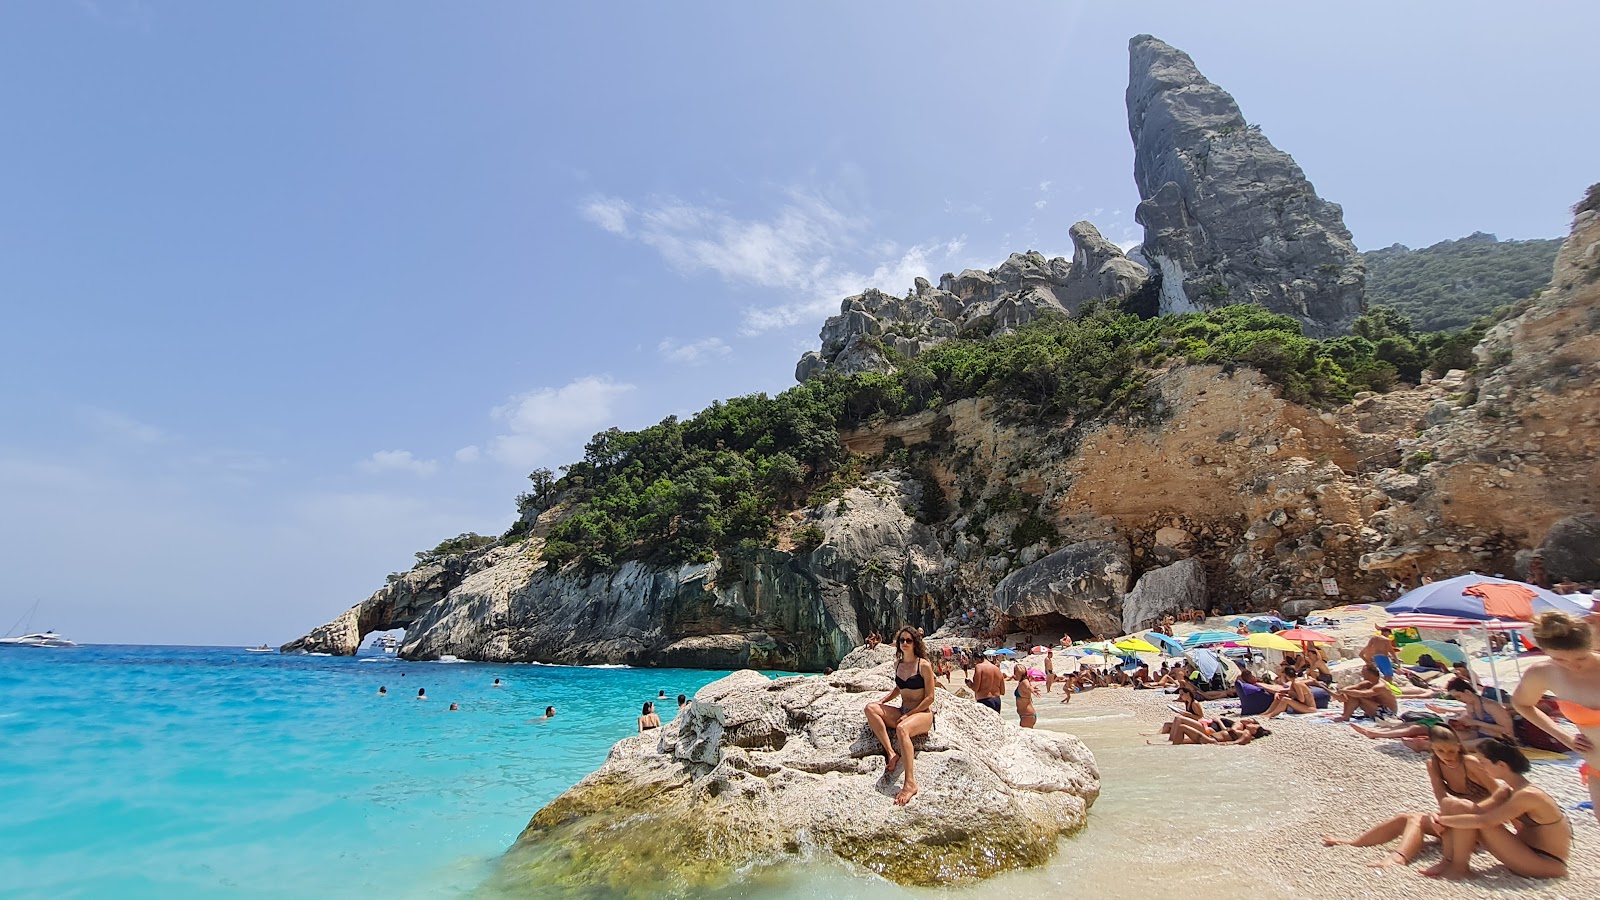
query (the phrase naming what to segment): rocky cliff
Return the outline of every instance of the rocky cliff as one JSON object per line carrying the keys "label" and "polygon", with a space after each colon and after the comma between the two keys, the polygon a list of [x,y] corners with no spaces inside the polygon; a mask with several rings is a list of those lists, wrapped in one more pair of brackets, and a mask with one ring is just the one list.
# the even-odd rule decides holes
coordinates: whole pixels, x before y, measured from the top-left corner
{"label": "rocky cliff", "polygon": [[1090,300],[1126,299],[1140,291],[1149,273],[1103,237],[1090,222],[1078,222],[1069,232],[1074,248],[1073,259],[1047,258],[1035,251],[1012,255],[997,268],[986,271],[967,269],[957,275],[945,273],[937,287],[919,277],[905,297],[895,297],[874,289],[844,299],[839,315],[828,318],[820,333],[821,349],[805,353],[795,368],[798,382],[824,371],[847,373],[892,371],[896,358],[909,358],[957,336],[987,336],[1006,332],[1048,313],[1074,313]]}
{"label": "rocky cliff", "polygon": [[1343,599],[1379,598],[1420,576],[1527,568],[1540,548],[1548,577],[1586,579],[1587,569],[1564,562],[1600,556],[1591,516],[1600,498],[1600,229],[1594,211],[1583,212],[1557,258],[1552,286],[1520,314],[1493,328],[1477,351],[1480,366],[1383,394],[1364,392],[1338,408],[1318,409],[1291,402],[1259,371],[1171,359],[1149,373],[1139,408],[1062,417],[1019,416],[1000,400],[982,396],[839,432],[836,438],[861,475],[829,502],[795,507],[780,519],[769,546],[724,552],[706,564],[669,566],[636,559],[596,570],[577,560],[557,566],[544,558],[545,534],[571,512],[560,504],[538,513],[532,529],[500,546],[421,565],[286,649],[350,654],[372,630],[405,627],[404,656],[815,670],[834,664],[867,634],[913,623],[931,632],[965,615],[996,631],[1105,637],[1144,626],[1165,611],[1192,605],[1300,611],[1324,604],[1323,579],[1332,579]]}
{"label": "rocky cliff", "polygon": [[1363,307],[1364,266],[1343,223],[1341,207],[1319,197],[1299,166],[1244,118],[1232,96],[1204,77],[1187,54],[1151,36],[1139,35],[1130,40],[1130,79],[1126,94],[1129,127],[1135,150],[1134,176],[1142,199],[1135,215],[1146,231],[1142,251],[1160,279],[1160,312],[1170,313],[1252,302],[1301,321],[1308,336],[1343,334]]}

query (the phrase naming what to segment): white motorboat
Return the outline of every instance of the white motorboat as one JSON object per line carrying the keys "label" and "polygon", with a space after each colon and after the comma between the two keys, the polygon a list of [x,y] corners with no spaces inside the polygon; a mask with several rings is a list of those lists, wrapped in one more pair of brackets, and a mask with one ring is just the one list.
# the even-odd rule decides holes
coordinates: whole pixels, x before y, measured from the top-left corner
{"label": "white motorboat", "polygon": [[261,653],[265,653],[276,652],[275,649],[265,644],[257,647],[251,647],[245,648],[246,652]]}
{"label": "white motorboat", "polygon": [[392,655],[397,653],[400,643],[393,635],[383,634],[374,637],[369,644],[369,648],[380,649],[383,653]]}
{"label": "white motorboat", "polygon": [[55,648],[66,648],[77,647],[75,643],[50,631],[27,634],[21,636],[0,638],[0,646]]}

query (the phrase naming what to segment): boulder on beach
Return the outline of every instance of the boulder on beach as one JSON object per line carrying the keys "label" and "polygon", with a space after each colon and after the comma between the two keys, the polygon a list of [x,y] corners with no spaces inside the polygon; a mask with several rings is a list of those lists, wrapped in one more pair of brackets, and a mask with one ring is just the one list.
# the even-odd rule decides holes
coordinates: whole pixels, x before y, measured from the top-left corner
{"label": "boulder on beach", "polygon": [[1074,736],[1012,726],[986,707],[939,692],[933,732],[918,739],[915,770],[920,792],[906,807],[894,805],[902,774],[886,777],[883,750],[867,727],[863,709],[892,684],[892,663],[830,676],[795,676],[772,679],[746,669],[707,685],[661,733],[628,738],[614,745],[604,765],[537,813],[503,861],[495,881],[508,890],[534,886],[581,895],[661,896],[714,887],[741,867],[819,852],[830,853],[900,884],[931,885],[981,878],[1009,869],[1042,864],[1054,854],[1059,838],[1080,829],[1099,791],[1099,776],[1091,752]]}

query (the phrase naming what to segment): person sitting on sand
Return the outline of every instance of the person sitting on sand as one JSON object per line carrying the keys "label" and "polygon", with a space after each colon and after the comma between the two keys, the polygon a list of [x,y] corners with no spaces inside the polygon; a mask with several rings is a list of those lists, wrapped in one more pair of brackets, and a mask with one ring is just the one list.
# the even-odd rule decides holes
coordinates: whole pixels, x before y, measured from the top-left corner
{"label": "person sitting on sand", "polygon": [[1510,789],[1507,797],[1497,793],[1497,802],[1484,809],[1452,797],[1443,805],[1438,821],[1447,831],[1443,840],[1444,860],[1422,873],[1430,876],[1456,879],[1470,877],[1471,854],[1480,845],[1515,874],[1529,878],[1559,878],[1567,875],[1567,863],[1572,847],[1572,827],[1558,802],[1525,778],[1532,765],[1520,750],[1500,739],[1487,739],[1478,748],[1491,773]]}
{"label": "person sitting on sand", "polygon": [[[1478,809],[1488,804],[1500,785],[1482,759],[1465,751],[1455,731],[1441,725],[1430,728],[1430,754],[1427,769],[1436,801],[1442,811],[1448,799],[1462,799]],[[1323,836],[1324,846],[1372,847],[1388,843],[1399,837],[1400,845],[1384,858],[1368,864],[1371,868],[1402,867],[1412,862],[1423,847],[1425,837],[1442,837],[1446,831],[1437,814],[1426,812],[1409,812],[1392,817],[1353,839]],[[1509,790],[1502,790],[1501,799],[1509,795]]]}
{"label": "person sitting on sand", "polygon": [[[1595,816],[1600,819],[1600,718],[1600,653],[1594,649],[1594,628],[1588,621],[1576,619],[1559,612],[1546,612],[1534,619],[1533,640],[1548,658],[1532,664],[1525,670],[1512,698],[1513,706],[1527,721],[1579,754],[1584,761],[1578,771],[1591,796]],[[1578,730],[1572,731],[1557,724],[1538,704],[1546,692],[1553,694],[1560,712]]]}
{"label": "person sitting on sand", "polygon": [[1284,686],[1270,685],[1261,686],[1273,695],[1269,707],[1260,715],[1264,718],[1270,719],[1289,711],[1302,714],[1315,712],[1318,707],[1310,686],[1310,679],[1297,677],[1288,679]]}
{"label": "person sitting on sand", "polygon": [[1337,721],[1350,721],[1356,712],[1375,719],[1397,714],[1398,708],[1398,699],[1395,693],[1388,688],[1376,666],[1368,662],[1362,669],[1362,681],[1348,688],[1335,692],[1334,696],[1343,704],[1343,712]]}
{"label": "person sitting on sand", "polygon": [[[1419,750],[1425,749],[1417,739],[1425,738],[1433,726],[1444,725],[1456,732],[1469,749],[1482,739],[1489,737],[1512,737],[1514,729],[1510,715],[1501,704],[1481,698],[1465,680],[1453,679],[1447,686],[1446,694],[1451,699],[1460,702],[1467,708],[1463,711],[1445,708],[1430,703],[1426,706],[1429,714],[1420,715],[1410,723],[1376,724],[1365,727],[1351,723],[1354,731],[1372,739],[1400,739],[1413,749]],[[1408,718],[1417,714],[1407,713]]]}
{"label": "person sitting on sand", "polygon": [[[935,721],[931,708],[935,698],[933,668],[922,638],[913,627],[901,627],[894,640],[897,656],[894,672],[895,688],[882,699],[865,707],[868,724],[886,753],[885,776],[890,775],[903,764],[905,771],[903,787],[894,800],[897,805],[906,805],[919,792],[914,777],[914,757],[913,738],[931,730]],[[887,731],[891,728],[896,729],[896,741],[891,741]],[[898,697],[902,700],[899,706],[890,706],[888,702]]]}
{"label": "person sitting on sand", "polygon": [[1015,668],[1015,675],[1017,684],[1014,693],[1014,697],[1019,718],[1019,725],[1024,728],[1034,728],[1038,718],[1034,703],[1034,692],[1029,673],[1025,665],[1019,663]]}
{"label": "person sitting on sand", "polygon": [[654,703],[648,701],[643,703],[642,712],[637,721],[638,732],[642,733],[647,730],[660,729],[661,721],[654,709]]}

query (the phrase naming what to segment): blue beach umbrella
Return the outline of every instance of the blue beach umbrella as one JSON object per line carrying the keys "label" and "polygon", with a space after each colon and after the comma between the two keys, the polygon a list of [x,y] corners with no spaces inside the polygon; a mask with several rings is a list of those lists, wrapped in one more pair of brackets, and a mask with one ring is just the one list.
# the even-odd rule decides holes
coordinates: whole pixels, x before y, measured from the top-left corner
{"label": "blue beach umbrella", "polygon": [[1172,637],[1151,630],[1142,637],[1146,640],[1160,647],[1164,654],[1171,656],[1181,655],[1183,651],[1183,644]]}
{"label": "blue beach umbrella", "polygon": [[1006,656],[1015,655],[1015,651],[1010,649],[1006,649],[996,649],[987,651],[985,655]]}
{"label": "blue beach umbrella", "polygon": [[[1523,588],[1533,593],[1530,615],[1557,609],[1577,618],[1588,614],[1590,610],[1570,598],[1536,586],[1512,580],[1470,573],[1424,585],[1406,593],[1389,605],[1385,610],[1388,614],[1415,613],[1452,616],[1478,620],[1497,618],[1486,610],[1484,597],[1463,592],[1468,588],[1479,585],[1509,585]],[[1513,618],[1525,618],[1519,614]]]}
{"label": "blue beach umbrella", "polygon": [[1284,620],[1271,616],[1255,616],[1247,620],[1247,629],[1253,633],[1269,632],[1274,625],[1284,625],[1288,624]]}
{"label": "blue beach umbrella", "polygon": [[1237,640],[1240,636],[1232,632],[1214,631],[1201,631],[1186,636],[1182,642],[1182,646],[1187,649],[1212,644],[1231,642]]}
{"label": "blue beach umbrella", "polygon": [[1188,651],[1185,655],[1194,662],[1203,677],[1209,680],[1224,666],[1215,653],[1207,649],[1200,648]]}

